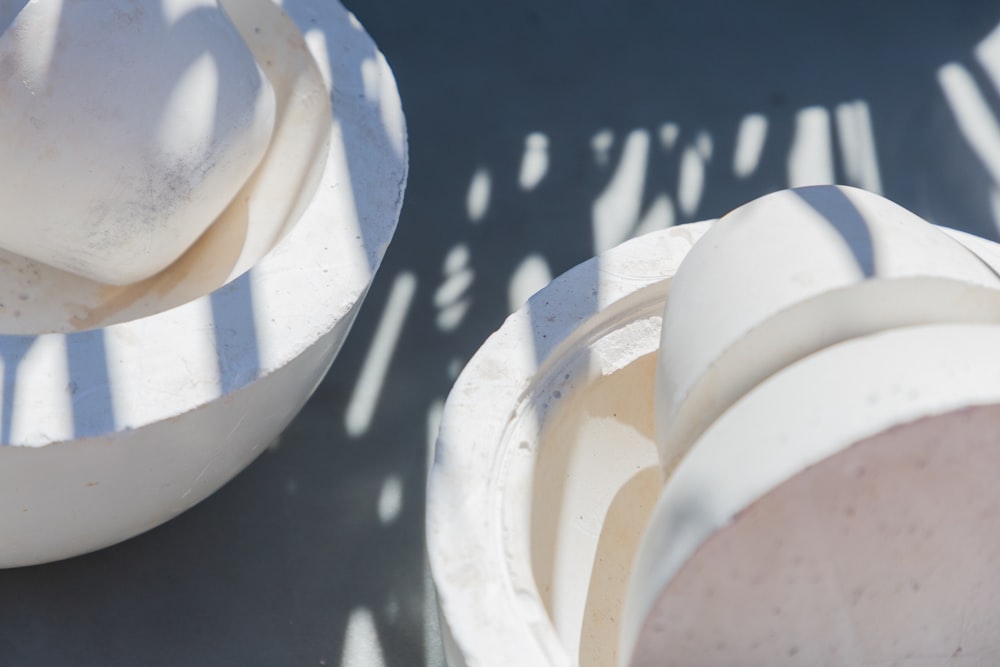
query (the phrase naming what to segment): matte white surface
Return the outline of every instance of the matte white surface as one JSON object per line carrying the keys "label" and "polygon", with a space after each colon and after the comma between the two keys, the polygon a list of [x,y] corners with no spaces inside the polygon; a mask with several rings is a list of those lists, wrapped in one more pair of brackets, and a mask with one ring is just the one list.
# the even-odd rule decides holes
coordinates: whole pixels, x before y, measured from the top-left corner
{"label": "matte white surface", "polygon": [[866,191],[840,186],[817,186],[769,194],[737,209],[722,218],[682,263],[664,320],[660,374],[657,379],[657,428],[663,466],[670,471],[706,428],[738,398],[769,375],[800,358],[839,341],[894,327],[935,322],[1000,322],[1000,277],[975,255],[939,229],[892,202]]}
{"label": "matte white surface", "polygon": [[[153,315],[203,296],[245,273],[286,234],[301,213],[325,167],[324,155],[328,151],[336,123],[331,123],[328,86],[313,54],[308,50],[296,26],[270,4],[227,1],[227,9],[277,93],[276,116],[272,142],[253,175],[203,236],[169,269],[141,282],[123,286],[112,286],[69,273],[0,249],[0,334],[64,333],[101,327]],[[340,206],[348,209],[343,215],[352,216],[349,207],[355,206],[351,193],[344,192]],[[341,162],[347,150],[339,151]]]}
{"label": "matte white surface", "polygon": [[[644,484],[656,494],[660,481],[646,478],[651,461],[630,455],[652,444],[652,433],[635,428],[625,415],[640,411],[641,364],[654,350],[660,334],[656,312],[666,304],[672,276],[692,246],[710,227],[710,222],[676,227],[631,241],[559,277],[534,296],[485,343],[459,377],[445,407],[429,484],[427,538],[449,664],[615,665],[619,655],[617,629],[627,592],[615,589],[617,576],[628,576],[632,556],[619,553],[611,545],[631,550],[630,522],[643,521]],[[949,230],[945,234],[993,265],[999,259],[995,244]],[[645,578],[642,592],[651,596],[656,583]],[[637,466],[630,475],[616,472],[618,464]],[[580,288],[597,282],[596,290]]]}
{"label": "matte white surface", "polygon": [[[596,648],[582,633],[585,611],[601,604],[587,599],[593,563],[602,552],[601,528],[620,485],[640,470],[620,471],[616,465],[655,466],[651,447],[646,458],[640,452],[652,444],[651,422],[645,436],[612,415],[614,407],[591,405],[596,410],[609,410],[603,419],[592,413],[588,421],[562,405],[580,405],[582,388],[608,384],[596,393],[629,402],[613,378],[656,350],[660,315],[668,284],[682,258],[709,223],[675,227],[625,244],[556,278],[513,315],[486,342],[458,378],[445,406],[428,486],[427,525],[428,551],[452,667],[483,664],[578,665],[582,641],[595,656],[608,647]],[[593,482],[556,483],[568,463]],[[575,439],[571,432],[576,428],[602,429],[606,437]],[[632,445],[614,442],[616,437],[629,438]]]}
{"label": "matte white surface", "polygon": [[200,236],[235,197],[265,154],[275,126],[275,90],[217,0],[110,0],[98,3],[71,0],[28,3],[0,36],[0,132],[5,141],[0,162],[0,198],[5,212],[0,224],[0,247],[97,281],[119,285],[146,279],[174,262]]}

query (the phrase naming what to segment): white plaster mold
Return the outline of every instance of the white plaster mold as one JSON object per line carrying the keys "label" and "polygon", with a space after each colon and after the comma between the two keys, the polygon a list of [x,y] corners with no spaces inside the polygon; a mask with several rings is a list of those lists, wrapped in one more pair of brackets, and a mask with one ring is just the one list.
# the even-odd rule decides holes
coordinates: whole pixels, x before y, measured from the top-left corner
{"label": "white plaster mold", "polygon": [[[146,281],[115,287],[80,277],[11,253],[0,253],[0,361],[3,379],[0,400],[0,566],[15,566],[63,558],[109,545],[157,525],[203,499],[247,465],[275,439],[312,393],[340,348],[396,228],[407,172],[406,131],[391,70],[358,23],[340,4],[309,0],[286,12],[272,0],[224,0],[219,3],[176,0],[163,4],[180,12],[225,11],[267,83],[251,95],[246,121],[263,108],[252,101],[266,89],[274,90],[273,125],[266,151],[221,215],[179,260]],[[190,16],[177,16],[172,30]],[[358,75],[366,62],[366,81]]]}
{"label": "white plaster mold", "polygon": [[[993,487],[1000,452],[991,451],[1000,435],[1000,373],[991,362],[1000,346],[1000,312],[997,305],[1000,246],[962,233],[933,227],[888,201],[858,190],[832,187],[776,193],[716,221],[680,226],[629,241],[557,278],[509,318],[470,361],[447,400],[429,482],[426,536],[450,665],[735,665],[748,655],[761,664],[880,664],[898,657],[892,642],[945,656],[928,664],[946,664],[959,645],[995,652],[991,584],[977,590],[1000,543],[983,529],[1000,495]],[[678,387],[712,386],[721,397],[716,412],[675,442],[668,438],[677,402],[662,382]],[[974,627],[933,605],[960,609],[964,599],[979,616]],[[743,340],[757,340],[762,358],[747,360],[749,348],[728,357]],[[689,316],[695,324],[660,325]],[[940,628],[920,635],[937,618]],[[910,556],[924,548],[930,560]]]}
{"label": "white plaster mold", "polygon": [[777,192],[754,201],[724,216],[682,263],[664,320],[656,400],[662,462],[667,469],[676,464],[705,428],[742,395],[772,373],[820,349],[840,341],[895,327],[940,322],[1000,322],[1000,277],[958,241],[899,206],[875,194],[849,187],[815,186]]}
{"label": "white plaster mold", "polygon": [[244,40],[216,0],[109,0],[99,3],[29,1],[0,36],[0,135],[5,138],[0,164],[0,199],[5,203],[0,228],[0,247],[98,281],[120,285],[146,279],[174,262],[228,206],[260,162],[270,142],[275,120],[275,92]]}

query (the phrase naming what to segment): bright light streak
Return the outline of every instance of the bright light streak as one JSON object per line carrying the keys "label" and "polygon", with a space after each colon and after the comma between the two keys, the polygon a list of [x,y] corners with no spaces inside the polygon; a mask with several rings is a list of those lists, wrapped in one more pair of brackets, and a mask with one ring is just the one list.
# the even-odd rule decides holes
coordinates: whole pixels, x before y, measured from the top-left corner
{"label": "bright light streak", "polygon": [[385,660],[379,640],[374,619],[371,611],[363,607],[353,609],[346,625],[342,656],[340,662],[340,667],[385,667]]}
{"label": "bright light streak", "polygon": [[1000,125],[971,75],[963,66],[956,63],[949,63],[938,70],[938,80],[960,128],[970,147],[974,151],[993,180],[995,184],[1000,185]]}
{"label": "bright light streak", "polygon": [[469,220],[474,223],[480,222],[485,216],[489,209],[492,187],[492,178],[489,170],[484,167],[480,167],[475,172],[470,183],[466,200],[466,207]]}
{"label": "bright light streak", "polygon": [[829,112],[823,107],[814,106],[802,109],[796,114],[794,136],[787,163],[788,183],[790,187],[834,183],[834,174],[830,120]]}
{"label": "bright light streak", "polygon": [[[994,89],[1000,91],[1000,24],[980,42],[975,49],[975,57],[992,82]],[[1000,189],[994,187],[991,193],[991,206],[996,229],[1000,232]],[[1000,182],[994,173],[994,179],[996,186],[1000,186]],[[996,154],[994,151],[994,160]]]}
{"label": "bright light streak", "polygon": [[439,330],[446,332],[456,329],[462,322],[471,304],[471,299],[465,296],[475,279],[475,273],[468,265],[471,255],[467,245],[461,243],[454,246],[449,252],[443,264],[444,282],[439,286],[434,295],[434,304],[439,310],[436,320]]}
{"label": "bright light streak", "polygon": [[676,215],[674,205],[669,195],[663,193],[656,198],[645,214],[635,230],[633,236],[638,236],[659,230],[665,229],[674,225],[676,221]]}
{"label": "bright light streak", "polygon": [[640,214],[641,202],[645,181],[649,156],[650,136],[648,131],[641,129],[632,131],[626,138],[619,163],[606,189],[597,198],[592,207],[592,219],[595,254],[608,250],[626,239],[637,223]]}
{"label": "bright light streak", "polygon": [[838,105],[836,109],[836,119],[842,159],[848,183],[878,194],[882,193],[882,187],[873,127],[868,104],[863,99]]}
{"label": "bright light streak", "polygon": [[381,525],[387,525],[393,523],[399,516],[401,512],[403,504],[403,483],[401,478],[397,475],[390,475],[383,482],[377,505],[377,511]]}
{"label": "bright light streak", "polygon": [[525,258],[515,270],[510,280],[508,288],[508,304],[510,312],[517,310],[536,292],[549,283],[552,279],[551,269],[544,257],[538,254],[532,254]]}
{"label": "bright light streak", "polygon": [[417,279],[413,273],[403,272],[396,276],[380,320],[346,410],[345,421],[345,428],[348,435],[353,438],[360,437],[368,432],[392,357],[398,344],[401,333],[416,291]]}
{"label": "bright light streak", "polygon": [[449,304],[439,311],[436,321],[437,326],[440,331],[445,332],[453,331],[459,327],[464,319],[472,303],[471,299],[468,298]]}
{"label": "bright light streak", "polygon": [[426,425],[427,468],[428,472],[433,463],[437,440],[444,408],[444,400],[439,398],[433,401],[428,409]]}
{"label": "bright light streak", "polygon": [[702,131],[697,134],[693,145],[700,156],[706,163],[710,160],[714,149],[714,143],[711,134],[706,131]]}
{"label": "bright light streak", "polygon": [[519,176],[519,184],[522,190],[529,191],[537,187],[547,173],[549,166],[549,138],[544,134],[537,131],[526,136],[525,149],[522,159]]}
{"label": "bright light streak", "polygon": [[1000,189],[994,187],[991,192],[991,196],[990,200],[992,213],[996,230],[997,229],[1000,233]]}
{"label": "bright light streak", "polygon": [[[165,2],[160,4],[159,9],[165,26],[172,29],[179,21],[189,15],[192,9],[189,3],[183,3]],[[62,13],[61,7],[56,10],[58,16]],[[205,6],[197,8],[202,10]],[[62,0],[58,0],[61,5]]]}
{"label": "bright light streak", "polygon": [[1000,90],[1000,25],[999,25],[977,45],[975,49],[975,55],[976,59],[990,78],[993,84],[994,88]]}
{"label": "bright light streak", "polygon": [[179,146],[207,146],[205,137],[213,137],[217,115],[217,92],[220,88],[220,74],[216,60],[210,53],[205,53],[192,61],[173,86],[167,99],[164,103],[157,132],[157,142],[166,155],[170,155],[169,151]]}
{"label": "bright light streak", "polygon": [[678,123],[668,122],[661,125],[659,129],[659,139],[662,148],[668,151],[672,150],[675,146],[680,134],[680,129]]}
{"label": "bright light streak", "polygon": [[319,68],[324,81],[328,86],[332,84],[331,59],[325,32],[321,29],[315,27],[305,32],[304,37],[306,43],[311,53],[323,55],[314,59]]}
{"label": "bright light streak", "polygon": [[466,243],[458,243],[451,248],[445,258],[442,268],[442,271],[447,277],[461,270],[467,266],[471,257],[470,249]]}
{"label": "bright light streak", "polygon": [[705,177],[704,162],[696,147],[690,146],[684,150],[681,158],[678,188],[678,203],[682,213],[688,216],[694,215],[703,194]]}
{"label": "bright light streak", "polygon": [[733,169],[734,174],[740,178],[746,178],[753,174],[759,165],[768,130],[768,120],[764,115],[757,113],[745,115],[741,121],[737,132],[736,147],[734,152]]}
{"label": "bright light streak", "polygon": [[[6,55],[11,58],[19,58],[22,71],[27,70],[43,77],[47,75],[53,63],[55,53],[63,33],[62,27],[53,26],[49,21],[45,21],[42,25],[48,24],[45,29],[31,31],[30,36],[26,40],[23,32],[15,36],[18,40],[23,39],[30,44],[30,48],[18,47],[16,56]],[[47,16],[63,18],[66,14],[63,5],[63,0],[51,0],[47,11],[52,12]],[[3,7],[0,11],[5,17],[10,16],[12,8],[22,3],[3,2]],[[6,33],[9,23],[3,26],[8,39],[5,50],[9,49],[16,44],[14,34]],[[10,69],[3,79],[11,77]],[[10,21],[16,21],[18,17],[12,16]],[[169,21],[171,17],[165,15],[165,20]]]}
{"label": "bright light streak", "polygon": [[[70,396],[66,389],[70,381],[66,336],[59,334],[42,335],[30,343],[26,338],[22,359],[14,355],[1,357],[4,377],[10,380],[9,385],[0,389],[11,389],[12,396],[1,396],[3,405],[11,409],[11,414],[0,415],[6,423],[8,440],[2,444],[18,443],[22,444],[43,445],[53,441],[71,440],[74,436],[74,419]],[[39,414],[47,415],[44,419],[30,418]],[[38,406],[48,403],[48,409],[40,410]],[[85,374],[83,380],[92,380],[91,374]],[[82,391],[92,390],[84,384]]]}
{"label": "bright light streak", "polygon": [[439,308],[444,308],[455,303],[466,293],[473,283],[475,278],[474,271],[470,268],[466,267],[454,273],[446,279],[444,283],[436,290],[433,301],[435,306]]}
{"label": "bright light streak", "polygon": [[379,101],[380,83],[380,70],[377,62],[374,57],[366,57],[361,60],[360,67],[360,71],[365,98],[372,103]]}
{"label": "bright light streak", "polygon": [[[114,327],[105,328],[106,358],[118,361],[107,365],[113,411],[118,426],[129,426],[159,419],[160,411],[169,406],[176,408],[184,404],[199,404],[219,397],[222,390],[219,362],[219,353],[214,336],[203,334],[223,323],[216,323],[210,299],[200,299],[187,305],[192,320],[182,331],[178,330],[170,335],[170,344],[182,352],[188,371],[174,384],[160,392],[155,399],[151,398],[144,374],[135,370],[144,368],[151,362],[142,347],[135,345],[131,335]],[[268,345],[264,337],[258,339],[258,345]],[[254,306],[254,313],[266,312]],[[251,280],[255,272],[250,271]]]}
{"label": "bright light streak", "polygon": [[610,151],[614,144],[614,132],[607,128],[596,133],[591,140],[591,148],[594,154],[595,163],[601,166],[606,166],[610,159]]}

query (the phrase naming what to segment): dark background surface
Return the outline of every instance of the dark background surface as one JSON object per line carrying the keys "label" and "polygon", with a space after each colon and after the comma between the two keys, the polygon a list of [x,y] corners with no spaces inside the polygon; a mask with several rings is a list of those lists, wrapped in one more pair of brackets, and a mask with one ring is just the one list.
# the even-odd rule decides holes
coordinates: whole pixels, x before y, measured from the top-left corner
{"label": "dark background surface", "polygon": [[[996,185],[987,167],[1000,153],[990,134],[1000,114],[1000,95],[975,49],[1000,22],[1000,5],[994,2],[712,2],[479,2],[355,0],[347,3],[378,43],[396,74],[410,133],[411,177],[399,229],[352,334],[318,391],[275,448],[203,504],[147,534],[94,554],[43,566],[0,572],[0,665],[439,665],[441,660],[423,550],[423,511],[427,448],[438,411],[458,370],[528,292],[610,244],[648,229],[721,215],[736,205],[796,180],[788,165],[804,108],[834,116],[839,105],[863,101],[869,110],[883,193],[933,221],[997,238]],[[383,384],[362,406],[355,385],[373,359],[368,353],[395,288],[415,278],[414,297],[394,314],[403,320]],[[978,135],[961,131],[953,102],[943,93],[939,73],[950,62],[967,72],[988,112]],[[756,170],[745,178],[734,174],[733,159],[740,121],[751,113],[767,118],[767,134]],[[834,179],[851,182],[840,149],[845,137],[829,130]],[[522,178],[526,152],[535,157],[535,178]],[[681,176],[694,149],[701,169]],[[348,424],[352,409],[373,416]],[[483,195],[470,210],[470,184]]]}

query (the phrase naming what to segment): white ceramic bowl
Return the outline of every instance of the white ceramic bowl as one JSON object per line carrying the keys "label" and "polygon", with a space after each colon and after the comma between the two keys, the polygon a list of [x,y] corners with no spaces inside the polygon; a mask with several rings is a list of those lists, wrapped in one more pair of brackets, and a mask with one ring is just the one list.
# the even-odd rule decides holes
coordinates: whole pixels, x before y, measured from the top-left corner
{"label": "white ceramic bowl", "polygon": [[[708,227],[708,222],[668,229],[626,243],[559,276],[514,314],[485,342],[457,379],[445,406],[428,487],[427,538],[430,565],[436,587],[449,665],[614,666],[619,616],[632,554],[661,485],[653,431],[652,397],[661,319],[670,280],[681,260]],[[595,561],[602,561],[602,580],[591,582]]]}
{"label": "white ceramic bowl", "polygon": [[407,173],[405,125],[391,70],[356,20],[338,4],[314,0],[297,4],[295,17],[286,16],[273,0],[227,0],[225,6],[276,90],[278,105],[274,140],[261,166],[220,219],[184,257],[161,274],[136,285],[112,289],[6,254],[0,255],[0,357],[3,376],[0,403],[0,566],[16,566],[63,558],[113,544],[159,524],[206,497],[242,469],[278,435],[311,395],[341,346],[396,227]]}
{"label": "white ceramic bowl", "polygon": [[[627,597],[630,617],[624,645],[630,651],[664,581],[653,556],[632,595],[627,595],[633,560],[663,486],[654,430],[653,393],[663,313],[676,271],[694,244],[711,228],[708,222],[676,227],[629,241],[559,276],[514,314],[486,341],[458,378],[446,403],[429,480],[427,510],[427,543],[449,666],[490,665],[612,667],[617,664]],[[1000,268],[999,246],[967,234],[944,230],[996,269]],[[715,523],[695,524],[710,531]]]}

